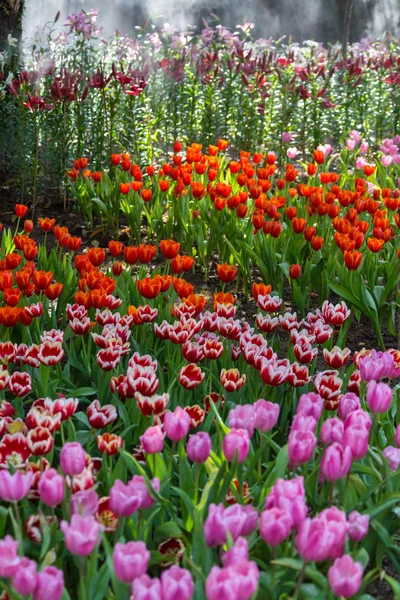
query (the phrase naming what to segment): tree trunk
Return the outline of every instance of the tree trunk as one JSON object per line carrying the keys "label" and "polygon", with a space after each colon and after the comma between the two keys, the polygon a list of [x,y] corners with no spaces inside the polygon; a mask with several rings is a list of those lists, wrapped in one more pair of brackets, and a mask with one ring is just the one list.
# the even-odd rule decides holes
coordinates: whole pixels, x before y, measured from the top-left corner
{"label": "tree trunk", "polygon": [[24,6],[24,0],[0,0],[0,51],[7,49],[7,38],[9,34],[19,42],[21,40],[22,32],[22,18]]}
{"label": "tree trunk", "polygon": [[347,0],[346,5],[344,18],[343,29],[343,36],[342,49],[343,57],[346,58],[347,52],[348,42],[349,44],[350,31],[351,17],[353,8],[354,0]]}

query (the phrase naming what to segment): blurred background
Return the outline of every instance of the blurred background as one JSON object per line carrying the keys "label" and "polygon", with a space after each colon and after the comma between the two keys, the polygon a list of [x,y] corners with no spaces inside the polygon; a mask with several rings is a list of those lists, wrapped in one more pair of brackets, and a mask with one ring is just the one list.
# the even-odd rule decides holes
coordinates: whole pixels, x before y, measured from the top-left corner
{"label": "blurred background", "polygon": [[53,19],[58,10],[62,10],[60,23],[64,23],[67,16],[82,9],[99,8],[98,23],[104,26],[105,35],[113,33],[116,28],[123,34],[129,34],[135,26],[142,26],[147,19],[159,26],[167,22],[184,32],[192,27],[203,28],[202,18],[215,25],[217,17],[222,25],[233,29],[239,24],[249,21],[255,24],[253,34],[257,37],[269,38],[287,35],[297,42],[310,39],[327,43],[334,43],[343,39],[343,29],[345,17],[346,5],[352,5],[349,38],[350,42],[357,41],[364,37],[377,37],[388,31],[395,35],[400,35],[400,0],[246,0],[175,0],[168,2],[161,0],[26,0],[22,26],[24,35],[31,36],[37,27],[42,27],[46,21]]}

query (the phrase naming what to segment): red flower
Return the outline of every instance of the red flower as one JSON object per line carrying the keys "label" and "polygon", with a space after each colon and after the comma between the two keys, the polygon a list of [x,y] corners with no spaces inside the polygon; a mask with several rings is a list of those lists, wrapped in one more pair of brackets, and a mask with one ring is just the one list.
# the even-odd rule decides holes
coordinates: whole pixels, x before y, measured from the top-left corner
{"label": "red flower", "polygon": [[6,304],[11,307],[16,307],[20,301],[22,292],[19,288],[6,288],[3,292],[3,297]]}
{"label": "red flower", "polygon": [[49,285],[44,291],[45,296],[50,300],[53,301],[58,298],[59,298],[62,292],[64,286],[62,283],[56,282],[56,283]]}
{"label": "red flower", "polygon": [[22,397],[28,394],[31,390],[31,378],[28,372],[14,372],[10,377],[8,382],[8,386],[10,390],[14,395],[18,397]]}
{"label": "red flower", "polygon": [[127,264],[131,265],[135,265],[138,260],[139,256],[139,248],[134,246],[129,246],[124,248],[124,257]]}
{"label": "red flower", "polygon": [[105,433],[105,434],[97,436],[97,444],[98,448],[101,453],[105,452],[109,456],[114,455],[118,453],[119,448],[122,448],[123,442],[123,438],[114,434]]}
{"label": "red flower", "polygon": [[148,264],[154,257],[157,251],[157,246],[149,245],[151,244],[145,244],[147,245],[140,244],[139,247],[138,253],[139,261],[143,264]]}
{"label": "red flower", "polygon": [[289,271],[289,275],[291,279],[297,279],[300,275],[301,273],[301,269],[300,265],[296,264],[292,264],[290,267]]}
{"label": "red flower", "polygon": [[54,444],[54,440],[52,435],[49,429],[40,426],[30,430],[27,436],[27,444],[29,449],[34,456],[42,456],[46,455],[50,453],[52,449]]}
{"label": "red flower", "polygon": [[315,390],[325,401],[325,406],[327,410],[334,410],[338,406],[341,389],[342,381],[338,376],[338,371],[333,370],[331,371],[322,371],[317,374],[314,379],[314,386]]}
{"label": "red flower", "polygon": [[136,286],[139,292],[144,298],[148,299],[152,299],[156,297],[161,292],[162,286],[162,281],[158,278],[145,278],[141,280],[136,280]]}
{"label": "red flower", "polygon": [[51,271],[47,272],[43,270],[38,270],[40,271],[34,271],[33,276],[33,281],[35,285],[38,290],[44,290],[49,287],[51,283],[53,278],[53,274]]}
{"label": "red flower", "polygon": [[196,388],[203,381],[205,377],[205,373],[194,363],[190,363],[180,369],[178,375],[178,379],[181,385],[186,389],[190,390]]}
{"label": "red flower", "polygon": [[110,509],[109,504],[109,497],[103,497],[99,499],[97,511],[95,517],[102,527],[103,531],[108,532],[114,532],[117,528],[118,522],[118,518],[116,514]]}
{"label": "red flower", "polygon": [[15,207],[15,213],[18,218],[23,218],[26,214],[28,210],[28,206],[21,204],[16,204]]}
{"label": "red flower", "polygon": [[53,366],[57,364],[61,361],[64,356],[64,351],[60,342],[54,342],[46,341],[40,345],[38,354],[38,358],[41,363],[47,366]]}
{"label": "red flower", "polygon": [[246,380],[246,374],[240,375],[239,370],[235,368],[227,369],[222,369],[220,375],[220,381],[224,388],[227,392],[231,392],[236,391],[241,388],[245,384]]}
{"label": "red flower", "polygon": [[160,250],[165,259],[171,260],[176,257],[179,252],[180,248],[180,243],[173,240],[161,240],[160,243]]}
{"label": "red flower", "polygon": [[21,468],[25,466],[26,462],[31,454],[31,452],[28,447],[26,438],[23,433],[18,432],[11,435],[7,433],[2,439],[0,445],[0,466],[4,468],[9,468],[9,462],[16,468]]}
{"label": "red flower", "polygon": [[238,273],[238,267],[234,265],[229,265],[226,263],[222,263],[224,264],[217,264],[217,270],[218,276],[220,280],[226,283],[230,282],[234,280]]}
{"label": "red flower", "polygon": [[195,404],[196,405],[188,406],[184,407],[185,412],[187,412],[190,418],[190,429],[194,429],[198,427],[204,422],[205,412],[199,405]]}
{"label": "red flower", "polygon": [[104,261],[105,257],[105,250],[102,248],[90,248],[87,253],[87,257],[92,265],[96,267],[100,266]]}
{"label": "red flower", "polygon": [[137,402],[137,405],[142,414],[146,416],[151,416],[161,414],[165,409],[168,404],[169,400],[169,394],[167,393],[150,396],[145,396],[138,392],[135,393],[135,398]]}

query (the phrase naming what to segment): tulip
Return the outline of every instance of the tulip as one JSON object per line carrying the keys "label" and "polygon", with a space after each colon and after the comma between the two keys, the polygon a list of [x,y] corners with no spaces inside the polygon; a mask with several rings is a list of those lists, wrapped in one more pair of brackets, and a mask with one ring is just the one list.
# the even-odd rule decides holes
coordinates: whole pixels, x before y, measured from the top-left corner
{"label": "tulip", "polygon": [[383,451],[383,454],[387,460],[389,465],[389,468],[394,472],[396,472],[399,466],[400,462],[400,448],[395,447],[391,446],[387,446]]}
{"label": "tulip", "polygon": [[278,508],[269,508],[271,509],[264,510],[261,515],[260,528],[260,534],[261,536],[267,544],[273,547],[280,544],[287,538],[290,533],[292,525],[292,519],[289,513]]}
{"label": "tulip", "polygon": [[257,564],[253,561],[247,561],[239,561],[233,568],[239,584],[238,597],[241,600],[250,600],[256,592],[260,575]]}
{"label": "tulip", "polygon": [[163,600],[187,600],[191,600],[194,589],[194,585],[192,575],[188,570],[173,564],[168,570],[162,572],[161,577],[161,582],[162,596]]}
{"label": "tulip", "polygon": [[371,412],[380,414],[388,411],[389,410],[392,399],[393,392],[390,386],[382,382],[376,382],[375,380],[371,380],[368,384],[367,389],[367,402]]}
{"label": "tulip", "polygon": [[86,453],[82,446],[79,442],[68,442],[64,444],[61,450],[60,457],[60,463],[61,467],[65,474],[71,476],[75,476],[81,474],[86,464]]}
{"label": "tulip", "polygon": [[117,543],[114,548],[113,559],[114,571],[119,580],[125,583],[130,583],[135,579],[145,574],[147,570],[150,557],[150,553],[147,548],[145,543],[141,541],[129,542],[125,544]]}
{"label": "tulip", "polygon": [[221,555],[221,560],[224,567],[234,566],[237,563],[243,561],[248,561],[248,542],[244,537],[239,537],[235,542],[232,547]]}
{"label": "tulip", "polygon": [[234,567],[230,567],[230,566],[222,568],[214,565],[210,571],[207,577],[205,589],[207,600],[239,600],[239,579]]}
{"label": "tulip", "polygon": [[199,464],[203,463],[209,458],[212,446],[212,442],[210,437],[207,432],[199,432],[199,433],[192,435],[189,439],[186,446],[186,452],[188,457],[191,461]]}
{"label": "tulip", "polygon": [[328,529],[323,521],[317,517],[313,519],[307,518],[301,524],[296,539],[296,548],[303,560],[309,562],[321,562],[328,559],[335,540],[332,532]]}
{"label": "tulip", "polygon": [[56,600],[60,600],[63,594],[64,582],[64,575],[62,570],[47,565],[37,576],[37,584],[33,593],[33,600]]}
{"label": "tulip", "polygon": [[343,440],[343,446],[347,447],[348,446],[352,452],[353,460],[359,460],[365,457],[368,451],[369,430],[361,425],[352,425],[348,426],[345,426],[345,430]]}
{"label": "tulip", "polygon": [[302,464],[308,462],[311,458],[317,442],[317,439],[313,432],[309,431],[303,431],[295,430],[290,433],[288,441],[288,453],[290,464],[295,465]]}
{"label": "tulip", "polygon": [[339,402],[338,411],[338,415],[340,419],[345,420],[350,413],[355,410],[358,410],[361,406],[359,397],[355,394],[351,392],[347,392],[347,393],[340,397]]}
{"label": "tulip", "polygon": [[398,425],[397,425],[395,433],[395,443],[397,447],[400,447],[400,424]]}
{"label": "tulip", "polygon": [[72,510],[72,514],[78,514],[85,517],[86,516],[94,515],[98,509],[99,498],[96,492],[92,487],[92,489],[82,490],[72,494],[71,498]]}
{"label": "tulip", "polygon": [[250,439],[247,430],[243,429],[233,429],[224,437],[223,444],[223,452],[225,457],[229,462],[233,461],[237,452],[237,460],[238,464],[243,463],[247,457],[250,445]]}
{"label": "tulip", "polygon": [[83,517],[77,514],[72,514],[70,525],[65,521],[61,521],[60,528],[64,534],[66,547],[71,553],[80,556],[88,556],[93,550],[99,538],[99,524],[93,516]]}
{"label": "tulip", "polygon": [[350,555],[345,555],[340,558],[336,558],[333,564],[329,569],[328,574],[328,578],[330,586],[334,594],[345,598],[349,598],[357,593],[360,589],[363,575],[363,570],[362,565],[358,562],[354,561]]}
{"label": "tulip", "polygon": [[[135,475],[128,483],[127,485],[134,490],[134,492],[140,496],[140,509],[146,509],[152,506],[156,500],[151,496],[143,477],[139,475]],[[159,493],[160,489],[160,480],[156,477],[150,481],[153,490]]]}
{"label": "tulip", "polygon": [[28,596],[35,590],[37,583],[37,566],[36,562],[27,558],[22,558],[20,561],[15,574],[14,575],[12,581],[13,586],[17,593],[23,596]]}
{"label": "tulip", "polygon": [[297,528],[305,518],[307,513],[307,507],[305,502],[304,477],[297,477],[289,480],[278,479],[272,488],[266,499],[266,508],[268,509],[276,507],[288,512],[290,514],[292,522],[292,529]]}
{"label": "tulip", "polygon": [[347,475],[350,470],[352,461],[352,453],[350,447],[343,447],[339,442],[334,442],[326,448],[322,457],[320,466],[322,475],[329,481],[332,482],[341,479]]}
{"label": "tulip", "polygon": [[322,397],[315,393],[311,392],[306,394],[302,394],[299,399],[299,401],[296,412],[298,413],[302,412],[307,415],[313,417],[317,422],[320,418],[324,407],[324,403]]}
{"label": "tulip", "polygon": [[335,418],[328,418],[323,424],[320,431],[320,436],[321,442],[325,445],[334,442],[341,444],[343,439],[344,433],[344,424],[339,418],[333,417]]}
{"label": "tulip", "polygon": [[148,427],[144,433],[140,438],[141,445],[143,449],[146,454],[154,454],[162,451],[164,446],[164,440],[165,434],[160,426],[155,426],[153,427]]}
{"label": "tulip", "polygon": [[188,433],[190,426],[190,418],[187,412],[183,408],[178,406],[174,412],[166,411],[164,419],[164,429],[166,436],[174,442],[177,442],[184,438]]}
{"label": "tulip", "polygon": [[390,377],[394,366],[394,356],[388,352],[379,352],[372,350],[370,354],[366,354],[365,356],[361,356],[358,362],[358,365],[360,372],[361,379],[368,382],[372,380],[378,381],[380,379],[384,377]]}
{"label": "tulip", "polygon": [[38,485],[38,489],[41,500],[48,506],[53,507],[58,505],[64,500],[64,480],[62,476],[58,474],[55,469],[48,469],[42,472]]}
{"label": "tulip", "polygon": [[8,534],[5,538],[0,540],[0,577],[4,578],[8,578],[14,576],[18,569],[21,560],[17,552],[18,546],[18,542],[9,535]]}
{"label": "tulip", "polygon": [[110,489],[110,507],[113,512],[119,516],[124,517],[129,517],[140,508],[142,497],[140,490],[136,491],[134,487],[128,484],[126,485],[120,480],[116,480]]}
{"label": "tulip", "polygon": [[260,399],[255,402],[254,406],[255,412],[255,428],[260,431],[267,432],[271,430],[276,424],[279,416],[280,408],[279,404],[270,402],[263,399]]}
{"label": "tulip", "polygon": [[245,405],[238,405],[233,409],[229,413],[228,417],[229,427],[232,428],[238,428],[245,429],[248,433],[250,438],[253,435],[255,426],[255,410],[253,405],[247,404]]}
{"label": "tulip", "polygon": [[[0,470],[0,498],[5,502],[18,502],[28,494],[32,484],[33,475],[31,471],[24,474],[18,471],[13,474],[6,470]],[[3,442],[5,441],[3,437]]]}
{"label": "tulip", "polygon": [[358,543],[360,541],[367,535],[369,526],[369,515],[362,515],[356,511],[352,511],[348,517],[348,533],[350,538]]}
{"label": "tulip", "polygon": [[151,578],[145,574],[141,576],[134,579],[132,584],[133,596],[135,600],[159,600],[162,598],[161,583],[158,578]]}

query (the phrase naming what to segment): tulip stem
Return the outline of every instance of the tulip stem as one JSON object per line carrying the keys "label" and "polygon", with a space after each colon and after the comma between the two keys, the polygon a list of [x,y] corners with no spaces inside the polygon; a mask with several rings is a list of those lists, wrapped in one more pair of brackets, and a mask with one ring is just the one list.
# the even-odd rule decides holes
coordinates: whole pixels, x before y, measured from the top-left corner
{"label": "tulip stem", "polygon": [[195,468],[195,483],[194,500],[194,504],[197,505],[198,499],[198,495],[199,481],[200,471],[201,465],[198,463],[196,463]]}
{"label": "tulip stem", "polygon": [[297,600],[299,595],[300,589],[303,582],[306,568],[306,564],[304,561],[302,568],[300,572],[295,591],[293,598],[293,600]]}
{"label": "tulip stem", "polygon": [[172,442],[170,454],[169,466],[168,471],[169,478],[171,478],[172,474],[173,462],[173,457],[175,449],[175,442]]}
{"label": "tulip stem", "polygon": [[334,486],[334,482],[332,481],[330,482],[329,497],[329,505],[331,508],[332,504],[333,496]]}

